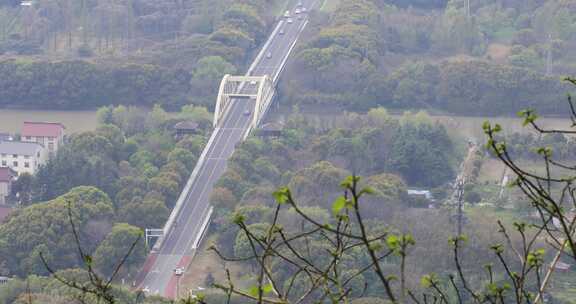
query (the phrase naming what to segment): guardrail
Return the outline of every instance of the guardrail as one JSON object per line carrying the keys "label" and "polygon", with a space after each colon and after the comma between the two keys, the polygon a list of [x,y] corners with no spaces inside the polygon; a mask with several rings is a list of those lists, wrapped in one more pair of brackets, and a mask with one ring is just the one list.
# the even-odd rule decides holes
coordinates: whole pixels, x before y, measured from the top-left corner
{"label": "guardrail", "polygon": [[304,23],[300,26],[299,31],[296,37],[292,43],[286,55],[280,65],[280,67],[273,77],[272,80],[274,84],[276,84],[279,76],[284,69],[287,62],[290,56],[290,55],[295,47],[298,40],[301,34],[307,25],[309,21],[307,18]]}
{"label": "guardrail", "polygon": [[[188,197],[190,190],[196,179],[199,171],[203,166],[206,155],[212,144],[220,129],[217,126],[214,130],[200,157],[197,162],[195,167],[180,195],[163,229],[163,236],[159,238],[152,250],[158,250],[161,246],[165,238],[172,226],[181,209]],[[252,63],[245,75],[249,77],[264,55],[268,47],[284,23],[283,19],[278,22],[276,26]],[[272,79],[274,84],[276,83],[278,75],[283,71],[285,65],[300,35],[305,27],[308,23],[307,19],[300,27],[298,35],[291,45],[289,50],[282,62],[278,70]],[[247,137],[251,131],[252,127],[249,127],[243,135],[243,139]],[[265,108],[265,113],[266,112],[274,95],[271,95]],[[222,117],[224,117],[228,114],[229,106],[227,106],[223,111]],[[212,207],[208,214],[208,218],[204,220],[205,222],[209,221],[212,211]],[[244,84],[241,84],[240,91]]]}
{"label": "guardrail", "polygon": [[214,208],[210,207],[205,213],[203,222],[200,230],[198,235],[193,244],[191,249],[196,250],[198,247],[204,236],[211,218],[211,216],[213,213]]}
{"label": "guardrail", "polygon": [[153,248],[153,250],[158,250],[161,246],[165,238],[168,233],[186,200],[187,199],[192,186],[194,183],[200,170],[204,165],[205,158],[212,144],[219,132],[221,128],[215,128],[210,138],[196,164],[196,165],[180,195],[163,229],[163,236],[158,239]]}
{"label": "guardrail", "polygon": [[270,35],[268,39],[260,50],[260,51],[257,56],[253,61],[251,65],[245,75],[246,76],[250,76],[257,64],[259,63],[271,42],[276,36],[277,32],[279,31],[281,27],[284,22],[283,18],[282,20],[280,20],[275,28]]}

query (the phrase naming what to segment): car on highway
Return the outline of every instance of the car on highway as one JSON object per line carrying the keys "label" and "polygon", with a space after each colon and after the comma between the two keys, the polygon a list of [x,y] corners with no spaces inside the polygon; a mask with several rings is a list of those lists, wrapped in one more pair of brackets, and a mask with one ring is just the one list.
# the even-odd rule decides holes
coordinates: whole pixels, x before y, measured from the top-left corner
{"label": "car on highway", "polygon": [[272,53],[270,52],[269,51],[266,55],[266,58],[271,58],[272,57]]}
{"label": "car on highway", "polygon": [[174,270],[175,275],[180,276],[184,273],[184,269],[181,267],[179,267]]}
{"label": "car on highway", "polygon": [[303,20],[303,19],[302,15],[298,15],[298,20]]}
{"label": "car on highway", "polygon": [[288,24],[292,24],[293,23],[293,19],[292,18],[288,18],[287,21]]}
{"label": "car on highway", "polygon": [[246,109],[243,113],[244,116],[250,116],[251,112],[251,111],[247,109],[247,111]]}
{"label": "car on highway", "polygon": [[301,12],[304,13],[307,11],[306,7],[302,7]]}
{"label": "car on highway", "polygon": [[255,85],[258,83],[255,81],[250,81],[250,85],[256,86]]}
{"label": "car on highway", "polygon": [[300,0],[297,5],[298,7],[302,7],[303,5],[303,4]]}
{"label": "car on highway", "polygon": [[284,17],[289,18],[290,16],[290,11],[286,11],[284,15]]}
{"label": "car on highway", "polygon": [[297,8],[295,11],[295,14],[300,14],[301,12],[301,10]]}
{"label": "car on highway", "polygon": [[280,35],[284,35],[285,33],[284,29],[280,29],[279,34]]}

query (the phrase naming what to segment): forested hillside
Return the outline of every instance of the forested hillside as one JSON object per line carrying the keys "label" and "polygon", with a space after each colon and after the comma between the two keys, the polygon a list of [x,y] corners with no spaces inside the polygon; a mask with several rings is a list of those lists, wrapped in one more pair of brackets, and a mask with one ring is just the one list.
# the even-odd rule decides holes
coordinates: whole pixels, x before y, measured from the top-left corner
{"label": "forested hillside", "polygon": [[350,110],[364,110],[377,105],[393,108],[426,108],[458,113],[493,114],[512,114],[520,108],[532,106],[547,113],[558,113],[559,93],[567,91],[567,87],[560,85],[560,76],[573,74],[576,70],[572,49],[576,44],[576,1],[536,1],[514,0],[470,1],[471,6],[468,12],[465,0],[439,1],[400,1],[342,0],[323,7],[318,13],[319,17],[308,33],[306,42],[301,44],[297,56],[282,84],[285,103],[324,104],[344,107]]}
{"label": "forested hillside", "polygon": [[[142,303],[157,304],[323,303],[380,304],[433,303],[530,303],[569,304],[576,298],[576,173],[576,107],[566,95],[576,88],[576,79],[561,80],[564,75],[576,73],[576,0],[318,0],[316,7],[290,0],[0,0],[0,109],[15,107],[26,115],[35,110],[97,110],[98,124],[90,131],[75,134],[70,126],[55,152],[31,174],[17,171],[19,151],[2,151],[0,187],[0,304]],[[286,20],[273,43],[268,44],[257,70],[269,70],[292,44],[296,26],[306,25],[279,80],[275,97],[261,122],[262,99],[253,100],[246,92],[257,84],[248,80],[232,98],[223,122],[212,125],[212,109],[223,74],[243,73],[280,18]],[[45,140],[53,148],[56,136],[31,136],[0,133],[2,141]],[[25,169],[41,155],[23,154]],[[163,244],[151,248],[162,227]],[[521,118],[500,117],[519,112]],[[510,123],[523,126],[509,131]]]}
{"label": "forested hillside", "polygon": [[273,20],[284,8],[286,1],[188,0],[173,1],[165,0],[136,1],[82,0],[54,0],[50,1],[33,1],[31,6],[22,6],[20,1],[5,1],[0,4],[0,67],[3,71],[0,86],[6,95],[0,97],[0,106],[59,108],[94,108],[109,104],[127,104],[150,105],[158,103],[173,110],[190,103],[211,105],[221,77],[225,74],[243,70],[250,61],[268,33]]}
{"label": "forested hillside", "polygon": [[[558,113],[555,101],[566,88],[559,82],[560,76],[575,73],[574,56],[569,50],[576,46],[576,2],[555,0],[541,1],[508,0],[472,1],[469,11],[463,1],[329,0],[312,13],[312,22],[281,85],[282,103],[313,104],[328,104],[356,111],[364,111],[377,105],[392,108],[424,108],[457,113],[512,114],[520,107],[532,106],[546,113]],[[286,5],[285,0],[265,1],[198,0],[162,1],[53,0],[49,1],[32,1],[32,6],[22,6],[19,1],[4,1],[0,7],[0,69],[4,76],[0,77],[0,107],[93,108],[108,104],[161,105],[173,110],[190,103],[212,106],[221,75],[243,71],[269,32],[270,27]]]}

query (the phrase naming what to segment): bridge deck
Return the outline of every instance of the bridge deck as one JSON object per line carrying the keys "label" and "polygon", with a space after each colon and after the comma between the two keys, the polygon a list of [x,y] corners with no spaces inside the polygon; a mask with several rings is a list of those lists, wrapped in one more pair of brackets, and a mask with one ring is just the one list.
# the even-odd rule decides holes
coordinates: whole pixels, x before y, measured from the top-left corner
{"label": "bridge deck", "polygon": [[[190,262],[194,254],[191,246],[202,232],[201,226],[204,221],[203,217],[209,208],[209,197],[215,184],[224,173],[229,159],[238,143],[243,140],[243,136],[250,128],[254,114],[255,100],[251,98],[235,98],[218,126],[214,131],[212,144],[205,147],[205,160],[199,164],[196,177],[193,182],[180,210],[176,210],[175,225],[165,233],[162,245],[156,253],[150,256],[142,275],[143,279],[139,286],[148,290],[152,293],[174,298],[176,280],[174,273],[175,267],[186,267]],[[271,58],[262,57],[254,66],[251,75],[255,76],[272,75],[276,76],[282,69],[290,52],[302,29],[306,24],[306,17],[298,21],[295,17],[293,24],[283,24],[285,34],[272,36],[263,52],[272,54]],[[248,86],[237,95],[242,96],[249,94],[250,87]],[[304,5],[308,7],[316,0],[303,0]],[[250,111],[250,115],[246,115],[246,110]]]}

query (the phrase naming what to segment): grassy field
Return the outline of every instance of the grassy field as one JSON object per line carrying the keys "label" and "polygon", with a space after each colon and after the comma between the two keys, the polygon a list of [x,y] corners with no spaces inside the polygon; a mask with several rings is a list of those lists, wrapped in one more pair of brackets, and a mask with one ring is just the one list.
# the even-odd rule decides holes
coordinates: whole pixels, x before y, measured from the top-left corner
{"label": "grassy field", "polygon": [[50,111],[28,110],[10,110],[0,109],[0,132],[11,132],[9,133],[19,132],[24,121],[60,122],[66,126],[68,134],[94,130],[97,126],[97,120],[96,111]]}
{"label": "grassy field", "polygon": [[[510,117],[483,117],[457,116],[437,115],[439,116],[432,116],[433,119],[443,124],[451,134],[461,136],[467,138],[473,138],[480,143],[484,143],[486,139],[482,129],[482,124],[487,120],[493,124],[497,123],[501,125],[505,133],[517,133],[535,132],[529,127],[522,127],[522,119]],[[565,129],[571,125],[570,119],[550,118],[541,118],[537,121],[545,128],[556,128]]]}

